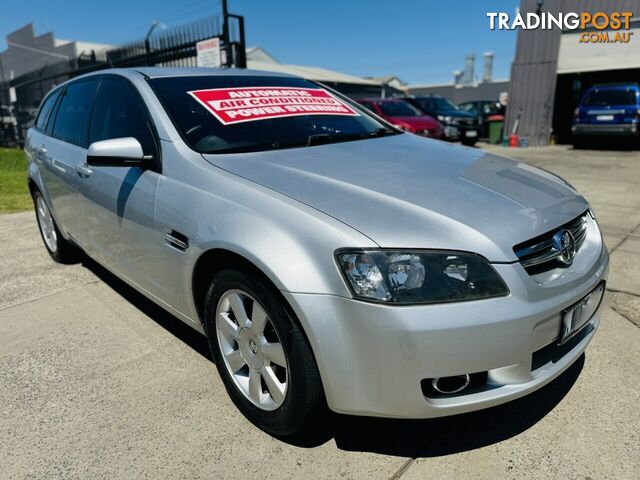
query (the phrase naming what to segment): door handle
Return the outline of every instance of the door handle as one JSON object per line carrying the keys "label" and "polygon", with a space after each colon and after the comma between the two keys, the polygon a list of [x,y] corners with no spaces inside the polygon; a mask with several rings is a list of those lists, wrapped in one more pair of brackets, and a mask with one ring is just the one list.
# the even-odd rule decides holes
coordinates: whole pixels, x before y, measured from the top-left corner
{"label": "door handle", "polygon": [[93,172],[93,170],[87,165],[79,165],[77,168],[77,173],[80,177],[85,178],[86,178],[90,177]]}

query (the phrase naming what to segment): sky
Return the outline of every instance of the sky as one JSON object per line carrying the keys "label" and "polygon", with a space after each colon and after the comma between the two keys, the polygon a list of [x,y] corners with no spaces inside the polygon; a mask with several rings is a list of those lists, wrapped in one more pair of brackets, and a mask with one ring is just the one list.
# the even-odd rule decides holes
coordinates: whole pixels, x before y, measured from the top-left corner
{"label": "sky", "polygon": [[[490,51],[495,54],[494,79],[507,79],[515,52],[516,34],[512,31],[490,31],[486,12],[504,11],[512,13],[519,4],[519,0],[404,0],[400,2],[376,0],[324,0],[320,1],[288,0],[228,0],[230,13],[244,15],[248,46],[260,46],[282,63],[315,66],[357,76],[379,76],[394,75],[411,84],[428,84],[451,83],[454,70],[463,70],[466,53],[476,53],[476,75],[482,77],[482,53]],[[0,7],[0,51],[6,49],[6,35],[33,21],[37,35],[52,31],[56,38],[113,44],[119,44],[143,38],[152,21],[158,20],[170,28],[220,12],[220,0],[117,0],[80,2],[68,0],[22,0],[18,2],[2,0]]]}

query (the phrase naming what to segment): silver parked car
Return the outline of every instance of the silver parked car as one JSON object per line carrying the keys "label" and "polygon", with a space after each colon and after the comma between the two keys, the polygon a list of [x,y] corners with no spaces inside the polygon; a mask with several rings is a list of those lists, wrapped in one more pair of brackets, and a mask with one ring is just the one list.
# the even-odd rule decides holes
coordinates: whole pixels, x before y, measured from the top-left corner
{"label": "silver parked car", "polygon": [[608,254],[590,205],[569,184],[549,172],[479,151],[403,133],[332,90],[302,78],[267,72],[231,70],[142,68],[104,71],[73,79],[48,93],[24,147],[30,159],[29,181],[42,238],[54,261],[69,262],[79,248],[141,293],[207,337],[218,371],[234,403],[257,426],[276,435],[303,432],[330,410],[359,415],[407,418],[437,417],[486,408],[526,395],[553,380],[580,356],[595,333],[608,267]]}

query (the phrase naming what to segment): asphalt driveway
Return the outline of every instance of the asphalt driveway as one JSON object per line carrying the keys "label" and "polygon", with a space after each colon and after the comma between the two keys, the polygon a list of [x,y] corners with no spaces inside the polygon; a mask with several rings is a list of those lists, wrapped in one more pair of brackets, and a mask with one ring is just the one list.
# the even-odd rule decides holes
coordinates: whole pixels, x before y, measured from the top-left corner
{"label": "asphalt driveway", "polygon": [[564,176],[591,200],[612,255],[609,304],[603,311],[602,327],[587,352],[571,369],[545,388],[518,401],[482,412],[429,421],[394,421],[336,416],[325,431],[289,444],[262,433],[241,416],[226,395],[203,338],[90,261],[71,266],[57,266],[49,258],[41,244],[32,212],[0,215],[0,467],[0,478],[404,478],[489,478],[636,479],[640,467],[640,152],[576,151],[560,146],[512,150],[496,147],[491,150],[520,158]]}

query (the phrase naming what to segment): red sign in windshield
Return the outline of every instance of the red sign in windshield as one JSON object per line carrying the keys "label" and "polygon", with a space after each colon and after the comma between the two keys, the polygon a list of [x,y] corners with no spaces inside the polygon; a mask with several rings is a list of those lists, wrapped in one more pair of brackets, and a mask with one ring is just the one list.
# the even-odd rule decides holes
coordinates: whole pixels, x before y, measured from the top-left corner
{"label": "red sign in windshield", "polygon": [[222,88],[191,91],[187,92],[202,105],[224,125],[274,118],[308,115],[332,115],[355,116],[359,115],[355,110],[332,95],[328,91],[320,89],[289,87],[246,87],[242,88]]}

